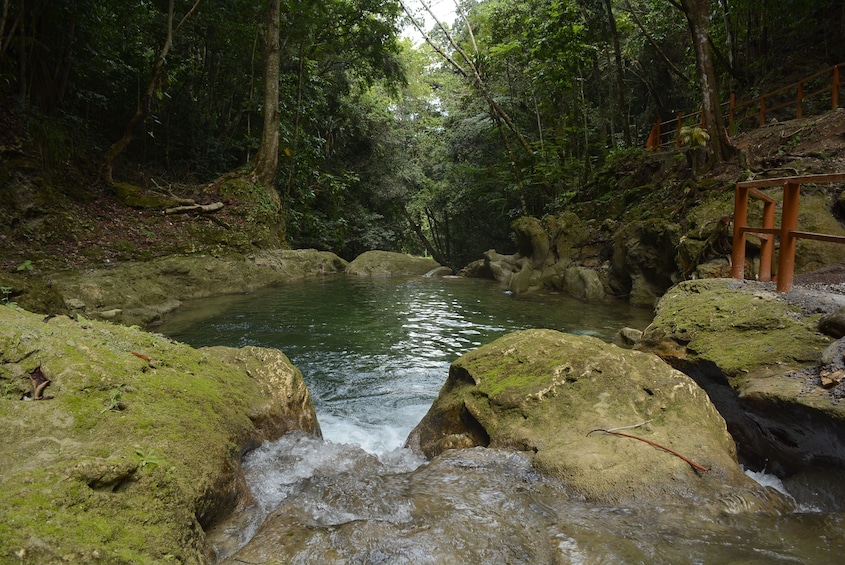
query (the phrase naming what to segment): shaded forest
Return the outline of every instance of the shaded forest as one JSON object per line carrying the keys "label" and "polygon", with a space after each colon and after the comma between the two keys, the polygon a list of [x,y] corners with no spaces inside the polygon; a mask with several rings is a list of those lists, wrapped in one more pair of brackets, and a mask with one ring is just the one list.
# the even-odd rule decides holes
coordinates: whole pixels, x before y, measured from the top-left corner
{"label": "shaded forest", "polygon": [[[364,0],[1,0],[0,29],[0,231],[7,248],[38,240],[45,228],[38,219],[54,208],[84,203],[87,215],[98,205],[110,221],[154,207],[138,199],[126,206],[125,192],[234,204],[250,197],[267,213],[240,218],[272,225],[278,238],[254,238],[245,245],[281,245],[329,250],[349,259],[370,248],[428,254],[457,269],[490,248],[510,248],[510,223],[519,216],[557,214],[588,193],[603,171],[641,157],[653,122],[684,112],[709,111],[707,162],[734,158],[717,107],[732,94],[747,99],[845,60],[845,5],[833,0],[464,0],[457,2],[454,21],[432,22],[422,1]],[[218,189],[233,178],[245,179],[265,192],[257,197],[253,189]],[[195,232],[182,231],[179,251],[194,249]],[[407,38],[416,23],[428,42]],[[84,239],[70,228],[63,227],[71,244]],[[148,239],[164,229],[150,221]],[[224,215],[217,223],[232,229],[233,219]]]}

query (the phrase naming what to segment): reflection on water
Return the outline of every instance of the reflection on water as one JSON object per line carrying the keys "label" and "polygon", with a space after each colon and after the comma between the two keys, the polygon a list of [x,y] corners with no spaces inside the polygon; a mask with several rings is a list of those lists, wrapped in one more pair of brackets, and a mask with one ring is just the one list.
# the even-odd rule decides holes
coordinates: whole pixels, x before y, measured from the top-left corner
{"label": "reflection on water", "polygon": [[652,312],[619,302],[607,304],[586,304],[562,294],[542,294],[514,297],[490,281],[456,278],[396,278],[362,279],[338,275],[317,281],[300,282],[243,296],[224,297],[188,304],[157,330],[194,346],[223,345],[235,346],[254,345],[281,349],[302,372],[315,400],[319,422],[326,440],[357,444],[374,453],[383,453],[400,446],[431,405],[447,376],[449,364],[462,354],[513,330],[532,328],[548,328],[566,332],[589,333],[609,341],[624,325],[643,329],[651,320]]}

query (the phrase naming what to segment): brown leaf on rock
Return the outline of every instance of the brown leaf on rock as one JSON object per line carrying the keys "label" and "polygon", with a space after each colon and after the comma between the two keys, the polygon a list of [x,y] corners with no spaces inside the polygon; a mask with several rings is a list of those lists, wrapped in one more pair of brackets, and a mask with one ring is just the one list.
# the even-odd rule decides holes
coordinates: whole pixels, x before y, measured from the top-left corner
{"label": "brown leaf on rock", "polygon": [[845,369],[841,369],[836,371],[823,371],[820,374],[822,388],[831,388],[839,384],[845,377]]}
{"label": "brown leaf on rock", "polygon": [[43,394],[46,387],[50,385],[52,381],[48,380],[40,365],[28,374],[33,387],[32,393],[28,393],[30,398],[33,400],[42,400],[45,398]]}

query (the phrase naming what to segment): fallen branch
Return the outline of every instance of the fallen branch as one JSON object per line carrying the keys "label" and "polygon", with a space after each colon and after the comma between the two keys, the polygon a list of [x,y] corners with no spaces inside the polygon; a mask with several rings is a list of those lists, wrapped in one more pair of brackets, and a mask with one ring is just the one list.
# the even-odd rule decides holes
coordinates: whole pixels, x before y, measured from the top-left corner
{"label": "fallen branch", "polygon": [[[607,434],[638,440],[658,448],[679,458],[697,470],[704,472],[710,471],[710,468],[702,466],[673,450],[648,439],[612,430],[600,429],[595,429],[588,432],[587,437],[594,432],[601,432]],[[625,428],[616,428],[620,430]]]}
{"label": "fallen branch", "polygon": [[165,188],[158,183],[153,177],[150,177],[150,181],[155,185],[159,192],[165,193],[177,203],[181,205],[188,205],[192,206],[197,204],[194,199],[187,198],[183,198],[176,195],[172,192],[172,184]]}
{"label": "fallen branch", "polygon": [[203,213],[207,213],[214,212],[223,208],[224,204],[220,201],[215,203],[206,205],[186,205],[165,209],[164,214],[166,215],[180,213],[196,212]]}

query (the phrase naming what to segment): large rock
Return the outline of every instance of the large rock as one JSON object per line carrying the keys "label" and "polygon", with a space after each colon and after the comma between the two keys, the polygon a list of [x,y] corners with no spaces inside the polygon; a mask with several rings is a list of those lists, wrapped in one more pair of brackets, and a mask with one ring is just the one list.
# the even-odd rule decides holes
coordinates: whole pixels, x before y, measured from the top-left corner
{"label": "large rock", "polygon": [[[19,563],[208,563],[212,557],[202,530],[228,514],[245,491],[240,468],[240,454],[265,440],[274,439],[291,429],[320,434],[311,399],[300,374],[281,352],[256,348],[198,350],[134,328],[61,316],[49,318],[0,305],[0,493],[0,563]],[[35,389],[40,374],[51,382]]]}
{"label": "large rock", "polygon": [[[622,349],[587,336],[574,336],[550,330],[529,330],[510,334],[461,357],[451,365],[448,379],[427,415],[409,436],[408,445],[430,458],[448,449],[481,446],[518,449],[530,455],[537,470],[562,479],[570,488],[591,500],[615,503],[636,500],[666,501],[677,497],[716,501],[734,489],[755,491],[756,484],[743,474],[736,461],[734,444],[722,419],[703,390],[688,377],[665,364],[657,356]],[[679,457],[644,442],[597,431],[619,429],[673,450],[708,471],[704,471]]]}
{"label": "large rock", "polygon": [[368,251],[355,258],[348,266],[347,271],[349,275],[365,277],[382,276],[417,275],[424,275],[441,266],[431,258],[413,256],[399,253],[383,251]]}
{"label": "large rock", "polygon": [[613,270],[620,279],[628,278],[630,282],[629,301],[631,305],[652,307],[660,296],[677,281],[679,269],[675,261],[676,251],[680,237],[679,229],[676,225],[660,220],[646,220],[648,221],[633,222],[615,234],[613,258]]}
{"label": "large rock", "polygon": [[[105,269],[80,272],[57,272],[46,275],[46,280],[40,285],[30,280],[28,292],[17,299],[19,304],[28,309],[48,314],[82,314],[88,317],[108,320],[126,325],[146,326],[157,322],[167,313],[179,307],[182,301],[218,295],[248,292],[271,285],[343,272],[348,263],[333,253],[310,250],[272,250],[258,252],[250,256],[175,255],[143,262],[124,263]],[[49,303],[37,293],[45,288],[60,298]]]}
{"label": "large rock", "polygon": [[818,331],[819,312],[835,310],[838,303],[834,298],[797,289],[787,294],[775,294],[773,285],[728,279],[685,281],[669,290],[658,303],[655,317],[637,348],[655,353],[696,380],[709,394],[727,421],[729,429],[736,439],[742,459],[753,467],[764,468],[781,476],[787,476],[817,464],[845,467],[845,410],[838,400],[845,395],[845,382],[831,388],[823,388],[820,379],[821,354],[833,340]]}

